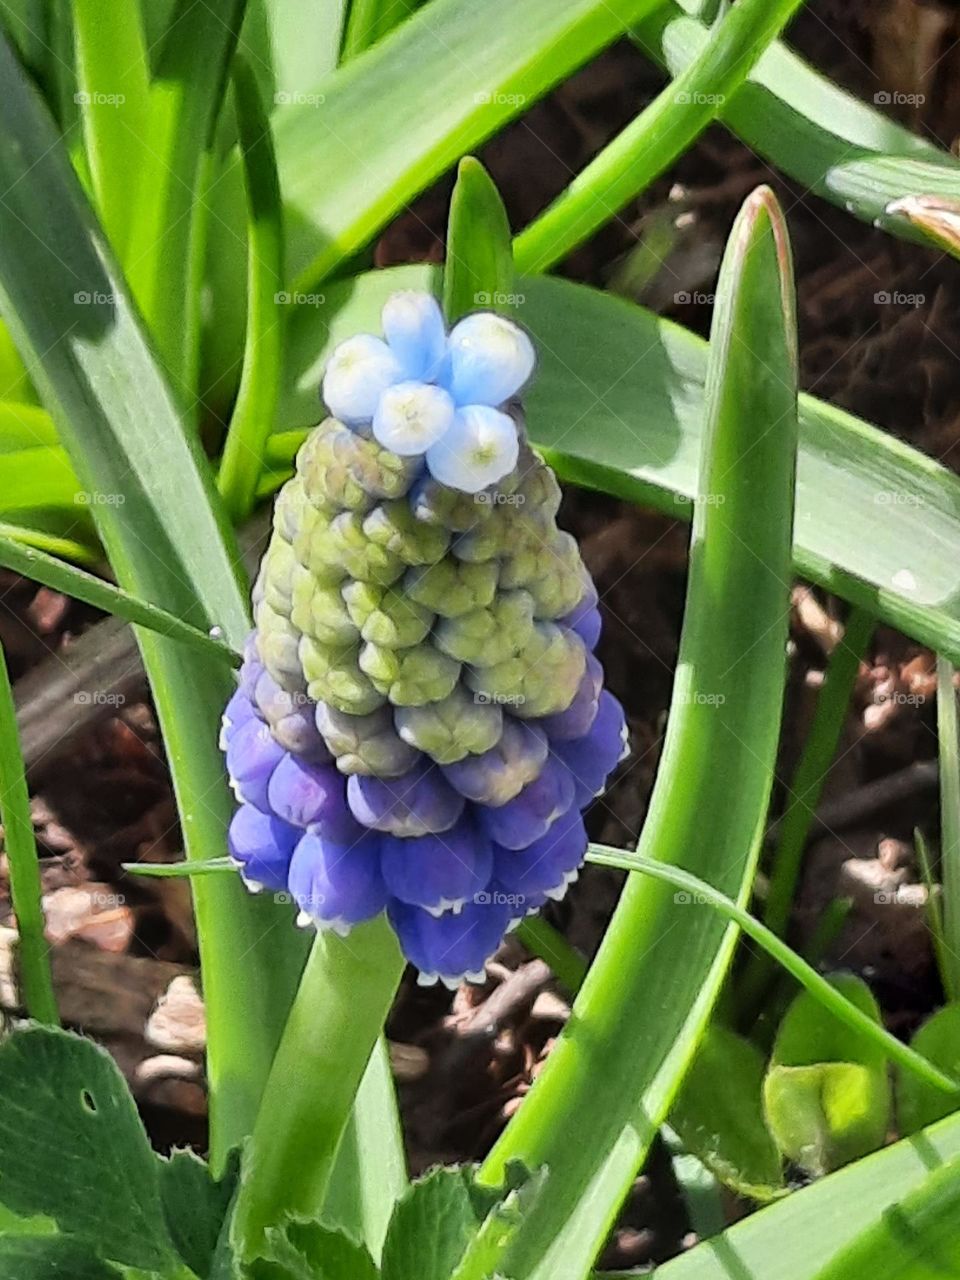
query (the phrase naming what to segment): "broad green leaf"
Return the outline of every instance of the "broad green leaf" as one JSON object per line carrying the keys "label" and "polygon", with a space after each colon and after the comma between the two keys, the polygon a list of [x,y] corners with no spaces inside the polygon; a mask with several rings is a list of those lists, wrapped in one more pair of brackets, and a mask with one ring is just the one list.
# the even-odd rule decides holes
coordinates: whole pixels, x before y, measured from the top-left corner
{"label": "broad green leaf", "polygon": [[348,0],[347,17],[341,53],[341,61],[346,62],[363,52],[379,41],[418,7],[422,0]]}
{"label": "broad green leaf", "polygon": [[123,3],[107,7],[99,0],[71,0],[81,124],[87,161],[100,221],[118,256],[124,253],[130,229],[131,215],[136,206],[135,193],[140,164],[143,133],[146,128],[150,70],[139,3]]}
{"label": "broad green leaf", "polygon": [[379,1273],[366,1249],[339,1231],[315,1221],[291,1221],[283,1226],[268,1229],[264,1255],[248,1265],[250,1280],[377,1280]]}
{"label": "broad green leaf", "polygon": [[720,1180],[743,1195],[764,1201],[775,1197],[784,1191],[780,1156],[766,1126],[760,1101],[765,1061],[754,1044],[715,1022],[705,1032],[670,1112],[670,1122],[688,1150],[695,1154]]}
{"label": "broad green leaf", "polygon": [[450,325],[471,311],[481,309],[510,313],[514,308],[514,274],[510,230],[505,208],[495,185],[479,161],[467,156],[460,163],[456,182],[451,199],[444,270],[444,312]]}
{"label": "broad green leaf", "polygon": [[803,0],[742,0],[729,8],[716,23],[694,59],[566,186],[556,200],[517,237],[515,251],[518,269],[529,273],[547,271],[614,217],[691,147],[698,136],[715,118],[727,98],[736,91],[766,47],[777,37]]}
{"label": "broad green leaf", "polygon": [[[875,1042],[833,1016],[806,991],[795,998],[781,1022],[763,1087],[764,1110],[769,1128],[784,1155],[814,1176],[821,1176],[877,1148],[883,1143],[890,1121],[891,1101],[887,1059]],[[832,977],[831,984],[879,1025],[881,1021],[879,1008],[867,985],[855,975],[842,974]]]}
{"label": "broad green leaf", "polygon": [[[335,69],[339,59],[344,18],[348,0],[330,0],[306,7],[291,0],[251,0],[251,8],[262,8],[269,42],[269,60],[273,73],[278,105],[288,105],[314,88],[318,77]],[[263,49],[260,56],[267,57],[267,49]]]}
{"label": "broad green leaf", "polygon": [[9,874],[10,895],[18,930],[18,970],[28,1014],[37,1020],[55,1025],[59,1023],[58,1007],[53,988],[48,946],[44,933],[44,919],[41,901],[42,891],[37,848],[23,759],[20,746],[14,700],[4,651],[0,645],[0,820]]}
{"label": "broad green leaf", "polygon": [[220,1233],[236,1188],[239,1166],[239,1155],[235,1152],[222,1179],[215,1180],[206,1163],[189,1150],[175,1150],[169,1159],[161,1159],[159,1167],[160,1196],[167,1229],[179,1256],[197,1276],[207,1276],[212,1266]]}
{"label": "broad green leaf", "polygon": [[[960,1091],[952,1096],[934,1088],[898,1068],[895,1083],[897,1127],[902,1136],[908,1136],[949,1114],[960,1109]],[[952,1075],[960,1079],[960,1004],[950,1004],[940,1009],[923,1023],[912,1037],[911,1047]]]}
{"label": "broad green leaf", "polygon": [[[717,1238],[708,1241],[656,1268],[656,1280],[812,1280],[831,1259],[880,1222],[882,1214],[925,1184],[937,1166],[960,1157],[960,1116],[953,1117],[854,1163],[741,1220]],[[843,1280],[873,1280],[873,1271],[846,1270]]]}
{"label": "broad green leaf", "polygon": [[[563,479],[689,518],[691,498],[703,489],[698,479],[708,345],[685,329],[619,298],[563,280],[520,276],[515,287],[525,300],[517,315],[537,343],[540,367],[524,400],[530,434]],[[852,415],[807,395],[800,397],[801,436],[794,538],[795,571],[875,614],[893,626],[960,662],[960,574],[953,551],[960,543],[960,481],[938,463]],[[325,305],[298,313],[291,328],[287,385],[277,420],[287,430],[313,425],[318,418],[317,391],[325,361],[334,344],[356,331],[376,331],[383,302],[395,289],[435,287],[438,274],[423,266],[368,273],[342,285],[327,285]],[[268,457],[273,466],[289,465],[297,435],[290,433]]]}
{"label": "broad green leaf", "polygon": [[[712,877],[718,888],[744,902],[749,895],[762,838],[777,745],[782,698],[797,423],[795,335],[791,268],[782,214],[769,191],[761,188],[748,199],[735,224],[721,270],[708,381],[700,493],[695,509],[686,610],[666,739],[639,851]],[[565,1028],[536,1084],[483,1166],[483,1180],[497,1181],[510,1157],[549,1171],[549,1192],[536,1200],[519,1227],[499,1270],[516,1280],[585,1275],[680,1087],[731,961],[738,930],[651,878],[631,875]]]}
{"label": "broad green leaf", "polygon": [[[865,221],[912,240],[931,243],[920,228],[913,226],[906,213],[889,207],[904,196],[923,194],[960,198],[960,166],[956,158],[840,88],[779,42],[768,49],[746,83],[720,108],[719,117],[757,153],[803,186]],[[659,7],[640,24],[640,46],[676,76],[705,48],[710,35],[707,26],[695,20],[702,0],[682,0]]]}
{"label": "broad green leaf", "polygon": [[123,257],[131,287],[168,370],[188,405],[192,405],[198,352],[197,305],[202,285],[196,270],[199,258],[197,209],[202,189],[204,162],[225,89],[227,72],[242,20],[245,0],[223,0],[215,5],[179,0],[156,62],[147,105],[147,124],[138,154],[136,204],[128,253]]}
{"label": "broad green leaf", "polygon": [[960,1163],[960,1158],[933,1172],[923,1184],[897,1203],[887,1207],[880,1222],[834,1259],[816,1276],[816,1280],[852,1280],[863,1276],[874,1280],[943,1280],[960,1274],[960,1235],[957,1231],[957,1221],[960,1210]]}
{"label": "broad green leaf", "polygon": [[85,1237],[106,1258],[125,1265],[164,1271],[172,1261],[173,1247],[166,1230],[160,1198],[158,1166],[125,1081],[110,1056],[89,1040],[55,1029],[32,1027],[14,1033],[0,1047],[0,1097],[0,1202],[20,1215],[42,1214],[53,1218],[64,1232]]}
{"label": "broad green leaf", "polygon": [[166,610],[36,548],[27,546],[8,535],[0,524],[0,565],[103,610],[192,646],[227,663],[239,662],[239,657],[217,639],[178,618]]}
{"label": "broad green leaf", "polygon": [[240,57],[234,63],[233,84],[247,199],[247,328],[242,376],[218,474],[218,484],[227,509],[236,524],[250,514],[255,501],[266,441],[275,415],[280,383],[284,313],[291,299],[284,291],[284,249],[280,195],[269,122],[251,66]]}
{"label": "broad green leaf", "polygon": [[547,1170],[530,1177],[525,1170],[518,1170],[514,1183],[501,1200],[490,1209],[471,1241],[452,1275],[451,1280],[489,1280],[497,1275],[497,1264],[509,1247],[533,1201],[542,1194],[546,1194]]}
{"label": "broad green leaf", "polygon": [[122,1274],[99,1257],[94,1247],[80,1239],[63,1236],[40,1237],[5,1234],[0,1237],[0,1275],[11,1280],[120,1280]]}
{"label": "broad green leaf", "polygon": [[363,56],[316,84],[313,98],[277,112],[275,129],[278,163],[288,216],[289,267],[294,289],[307,290],[368,242],[399,209],[461,158],[652,10],[656,0],[527,0],[519,7],[515,0],[433,0]]}
{"label": "broad green leaf", "polygon": [[385,1241],[382,1262],[382,1280],[450,1280],[482,1222],[493,1209],[498,1197],[485,1188],[480,1195],[474,1187],[475,1168],[468,1166],[435,1168],[411,1185],[395,1207]]}
{"label": "broad green leaf", "polygon": [[[4,128],[0,137],[0,187],[8,193],[0,205],[0,304],[69,454],[82,492],[100,497],[83,509],[93,516],[118,585],[139,597],[161,601],[175,615],[204,629],[216,624],[231,647],[241,647],[249,624],[242,590],[240,557],[218,506],[206,462],[195,439],[186,433],[177,402],[156,363],[129,298],[51,122],[5,43],[0,42],[0,86],[4,99]],[[250,898],[235,880],[208,878],[194,887],[208,1024],[208,1069],[212,1093],[212,1149],[214,1166],[247,1135],[303,958],[305,944],[290,930],[273,929],[283,908]],[[155,697],[190,858],[222,855],[232,806],[216,741],[216,723],[233,684],[224,663],[203,657],[172,640],[141,630],[138,637]]]}

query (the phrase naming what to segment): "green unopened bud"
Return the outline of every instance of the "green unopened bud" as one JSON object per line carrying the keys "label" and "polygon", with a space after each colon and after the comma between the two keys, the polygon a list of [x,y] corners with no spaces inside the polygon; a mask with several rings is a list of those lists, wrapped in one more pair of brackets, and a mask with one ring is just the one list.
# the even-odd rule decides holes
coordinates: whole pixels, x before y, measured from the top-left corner
{"label": "green unopened bud", "polygon": [[499,741],[503,727],[502,709],[497,704],[476,702],[459,684],[445,699],[430,705],[402,707],[394,715],[402,739],[442,764],[451,764],[471,754],[480,754],[492,748]]}
{"label": "green unopened bud", "polygon": [[450,539],[449,531],[441,525],[423,523],[415,519],[405,500],[379,504],[363,521],[364,532],[370,541],[396,555],[408,566],[432,564],[439,560],[446,552]]}
{"label": "green unopened bud", "polygon": [[371,437],[365,437],[351,430],[334,419],[328,419],[307,438],[298,455],[296,467],[310,502],[363,512],[368,511],[381,499],[402,497],[407,491],[418,470],[418,459],[402,458],[385,449]]}
{"label": "green unopened bud", "polygon": [[375,710],[385,702],[384,695],[376,689],[359,665],[359,655],[356,646],[337,648],[322,645],[305,635],[299,645],[299,658],[309,694],[315,701],[323,701],[344,712],[356,715],[365,715]]}
{"label": "green unopened bud", "polygon": [[410,598],[430,609],[442,617],[453,618],[477,608],[485,607],[493,601],[497,586],[499,567],[496,563],[469,564],[449,558],[427,567],[409,570],[404,580],[403,589]]}
{"label": "green unopened bud", "polygon": [[362,627],[363,639],[376,645],[392,649],[405,649],[419,644],[428,634],[435,619],[434,613],[425,607],[409,599],[400,591],[389,587],[383,594],[378,607],[370,612]]}
{"label": "green unopened bud", "polygon": [[368,643],[361,648],[360,667],[368,676],[374,688],[388,697],[391,703],[398,706],[417,705],[438,701],[446,697],[456,685],[461,669],[461,664],[440,652],[428,641],[411,648],[395,650]]}
{"label": "green unopened bud", "polygon": [[586,651],[579,637],[548,622],[536,622],[530,640],[521,653],[498,664],[467,668],[466,684],[480,696],[508,704],[512,713],[521,718],[531,718],[555,714],[569,706],[582,679],[586,666]]}
{"label": "green unopened bud", "polygon": [[454,619],[443,619],[437,627],[436,642],[439,648],[459,661],[477,665],[491,666],[503,662],[521,652],[530,641],[533,629],[534,611],[534,598],[528,591],[511,591],[498,594],[488,608],[473,610]]}
{"label": "green unopened bud", "polygon": [[290,691],[297,691],[302,687],[303,677],[300,666],[299,653],[300,634],[287,617],[273,609],[265,599],[257,605],[255,612],[258,653],[265,667],[281,687]]}
{"label": "green unopened bud", "polygon": [[317,724],[325,743],[335,758],[338,769],[345,774],[358,774],[383,778],[400,777],[414,767],[417,757],[416,749],[402,740],[394,723],[394,714],[391,707],[384,706],[367,715],[360,716],[345,714],[325,704],[321,704],[317,711]]}
{"label": "green unopened bud", "polygon": [[342,648],[359,642],[359,629],[351,617],[339,586],[325,586],[317,583],[309,572],[301,568],[301,575],[295,582],[290,618],[299,631],[310,636],[323,645]]}

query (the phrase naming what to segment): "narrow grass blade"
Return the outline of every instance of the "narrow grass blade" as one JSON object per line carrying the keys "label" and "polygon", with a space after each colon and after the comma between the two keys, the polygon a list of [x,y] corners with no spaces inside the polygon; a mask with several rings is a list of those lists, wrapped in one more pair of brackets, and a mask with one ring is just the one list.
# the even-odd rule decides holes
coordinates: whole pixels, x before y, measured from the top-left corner
{"label": "narrow grass blade", "polygon": [[694,58],[628,126],[594,158],[545,211],[517,237],[515,248],[517,268],[525,272],[546,272],[611,219],[681,156],[721,110],[723,103],[741,85],[766,47],[776,38],[804,0],[741,0],[719,20]]}
{"label": "narrow grass blade", "polygon": [[193,862],[188,861],[175,863],[125,863],[121,865],[125,873],[150,878],[192,879],[212,875],[231,874],[236,877],[238,870],[237,864],[228,856],[221,856]]}
{"label": "narrow grass blade", "polygon": [[287,296],[283,293],[284,253],[281,201],[269,121],[263,106],[255,77],[248,63],[239,57],[234,60],[233,86],[247,197],[247,238],[248,248],[246,341],[241,384],[226,440],[217,481],[227,509],[235,523],[245,518],[254,507],[266,441],[276,414],[282,362],[283,314]]}
{"label": "narrow grass blade", "polygon": [[461,158],[652,10],[657,0],[527,0],[519,7],[514,0],[432,0],[372,49],[314,87],[313,100],[278,111],[275,130],[279,170],[287,208],[288,265],[296,289],[308,290],[359,249],[410,199]]}
{"label": "narrow grass blade", "polygon": [[199,294],[200,283],[191,272],[196,250],[196,206],[203,179],[205,155],[225,89],[227,70],[243,17],[244,0],[227,0],[215,6],[190,0],[179,0],[156,65],[148,102],[148,123],[139,153],[139,180],[133,230],[124,263],[130,284],[169,373],[183,391],[187,405],[193,405],[197,336],[188,305]]}
{"label": "narrow grass blade", "polygon": [[[931,1174],[960,1155],[960,1115],[955,1115],[807,1186],[783,1200],[746,1217],[722,1234],[656,1268],[656,1280],[815,1280],[826,1264],[865,1233],[871,1231],[908,1195],[927,1184]],[[857,1280],[874,1274],[871,1270],[847,1269],[846,1280]]]}
{"label": "narrow grass blade", "polygon": [[20,750],[13,697],[5,656],[0,647],[0,821],[3,827],[3,844],[8,862],[11,898],[19,935],[18,964],[21,986],[28,1015],[41,1022],[59,1026],[59,1016],[50,967],[49,948],[45,938],[39,866],[23,760]]}
{"label": "narrow grass blade", "polygon": [[107,7],[99,0],[72,0],[72,9],[80,116],[85,151],[100,221],[116,253],[122,257],[128,241],[139,168],[141,141],[146,127],[150,69],[139,4],[130,2]]}
{"label": "narrow grass blade", "polygon": [[586,977],[588,966],[582,955],[555,929],[540,915],[527,917],[518,928],[517,936],[526,948],[550,965],[556,978],[572,993],[576,993]]}
{"label": "narrow grass blade", "polygon": [[[777,749],[784,677],[797,428],[796,362],[792,278],[783,217],[770,192],[761,188],[749,198],[735,224],[721,271],[707,388],[701,489],[695,511],[687,603],[665,746],[639,847],[666,863],[712,874],[740,903],[748,897],[759,851]],[[511,1158],[549,1171],[551,1192],[530,1208],[500,1269],[517,1280],[568,1280],[585,1275],[680,1086],[732,958],[737,930],[702,913],[680,910],[665,883],[631,877],[575,1004],[573,1014],[532,1091],[482,1167],[483,1180],[497,1184]]]}
{"label": "narrow grass blade", "polygon": [[[5,125],[0,145],[0,187],[8,193],[0,206],[0,304],[68,451],[120,587],[145,599],[161,600],[179,617],[204,630],[215,624],[232,647],[241,647],[249,624],[241,586],[241,565],[196,441],[185,432],[177,403],[155,361],[124,286],[51,123],[5,43],[0,40],[0,79]],[[235,880],[210,878],[194,885],[208,1023],[208,1065],[212,1099],[212,1155],[215,1166],[248,1134],[304,954],[292,930],[279,929],[282,908],[251,898]],[[233,683],[226,663],[140,628],[138,638],[153,691],[175,787],[189,857],[199,859],[221,854],[232,806],[216,741],[216,723]],[[78,290],[88,294],[85,304],[74,302]]]}
{"label": "narrow grass blade", "polygon": [[[912,133],[821,75],[781,43],[771,45],[746,84],[723,105],[719,117],[754,151],[806,188],[864,221],[911,240],[929,244],[942,243],[897,203],[908,196],[960,197],[960,164],[953,155]],[[709,29],[696,19],[700,0],[664,4],[644,20],[639,31],[641,47],[675,76],[680,75],[710,40]]]}
{"label": "narrow grass blade", "polygon": [[218,639],[185,622],[168,611],[74,566],[67,564],[42,550],[24,545],[9,537],[0,525],[0,565],[42,584],[134,623],[138,623],[160,634],[193,646],[230,664],[239,663],[239,656]]}
{"label": "narrow grass blade", "polygon": [[944,958],[949,970],[945,986],[951,991],[960,990],[960,738],[958,734],[958,715],[953,666],[940,656],[937,663],[937,719],[939,746],[941,852],[942,915]]}
{"label": "narrow grass blade", "polygon": [[809,993],[850,1027],[861,1033],[891,1058],[922,1079],[948,1093],[956,1092],[958,1085],[956,1081],[888,1032],[867,1014],[849,1001],[781,939],[736,902],[697,876],[640,853],[635,854],[599,845],[591,845],[589,860],[602,865],[637,871],[682,890],[676,896],[682,904],[709,905],[735,924],[765,951]]}
{"label": "narrow grass blade", "polygon": [[[554,278],[518,276],[516,290],[525,299],[517,315],[536,341],[540,363],[524,402],[531,437],[564,480],[689,518],[693,496],[702,490],[699,467],[707,345],[692,333],[635,305],[590,288]],[[953,550],[960,542],[960,481],[939,463],[841,409],[802,394],[794,557],[795,570],[960,664],[960,576]],[[286,392],[278,416],[286,429],[313,425],[322,366],[334,344],[357,331],[376,331],[384,298],[401,288],[436,288],[438,272],[423,266],[372,272],[325,288],[325,305],[301,310],[291,326]],[[281,473],[281,457],[289,468],[296,434],[289,430],[268,453],[269,465]]]}
{"label": "narrow grass blade", "polygon": [[423,0],[349,0],[347,7],[347,17],[341,53],[341,62],[345,63],[374,45],[419,7]]}
{"label": "narrow grass blade", "polygon": [[[835,757],[857,675],[875,625],[874,617],[864,610],[854,609],[848,618],[843,635],[831,654],[824,680],[818,696],[813,720],[800,760],[790,784],[762,917],[767,926],[781,936],[785,935],[797,886],[808,835],[830,767]],[[769,966],[754,953],[738,986],[738,1003],[745,1016],[756,1012],[769,976]]]}
{"label": "narrow grass blade", "polygon": [[922,880],[927,892],[926,912],[928,928],[931,936],[941,983],[949,1001],[956,1002],[960,996],[960,992],[952,985],[953,975],[951,964],[947,955],[943,918],[942,887],[937,883],[933,868],[933,859],[927,842],[921,830],[917,827],[914,831],[914,843]]}
{"label": "narrow grass blade", "polygon": [[514,267],[509,225],[505,208],[496,186],[480,162],[472,157],[465,157],[460,163],[450,206],[444,272],[444,310],[448,321],[451,325],[472,310],[482,309],[511,313],[514,309]]}

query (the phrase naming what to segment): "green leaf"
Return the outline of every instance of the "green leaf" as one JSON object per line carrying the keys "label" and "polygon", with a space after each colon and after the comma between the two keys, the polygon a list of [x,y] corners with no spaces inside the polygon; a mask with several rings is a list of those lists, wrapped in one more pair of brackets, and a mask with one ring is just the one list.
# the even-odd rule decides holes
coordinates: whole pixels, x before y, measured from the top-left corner
{"label": "green leaf", "polygon": [[124,1265],[164,1271],[174,1255],[161,1208],[158,1167],[126,1083],[109,1055],[90,1041],[60,1030],[33,1027],[13,1033],[0,1047],[0,1170],[0,1201],[19,1215],[43,1214],[54,1219],[64,1232],[81,1235],[106,1257]]}
{"label": "green leaf", "polygon": [[[162,602],[172,613],[204,630],[215,624],[232,647],[241,648],[249,623],[241,582],[241,559],[216,501],[208,468],[197,441],[185,432],[176,401],[154,359],[134,309],[52,125],[5,43],[0,42],[0,87],[4,101],[4,128],[0,137],[0,188],[8,193],[0,205],[0,303],[68,451],[82,491],[102,498],[89,505],[118,584],[133,595]],[[305,943],[290,930],[275,930],[280,906],[251,898],[235,880],[208,878],[194,887],[208,1025],[208,1070],[212,1093],[212,1158],[215,1167],[248,1133],[304,954]],[[232,809],[214,729],[234,683],[225,664],[142,629],[138,637],[153,690],[175,786],[189,857],[203,858],[224,853],[225,828]]]}
{"label": "green leaf", "polygon": [[382,1264],[382,1280],[460,1280],[458,1267],[481,1228],[510,1197],[510,1190],[499,1191],[475,1185],[475,1168],[471,1166],[436,1167],[413,1183],[395,1207],[384,1246]]}
{"label": "green leaf", "polygon": [[[874,1041],[832,1016],[812,995],[804,991],[792,1003],[779,1028],[764,1085],[764,1110],[770,1130],[783,1154],[814,1176],[821,1176],[881,1146],[890,1121],[891,1102],[886,1057]],[[835,975],[830,983],[879,1025],[881,1021],[879,1008],[866,983],[853,975]]]}
{"label": "green leaf", "polygon": [[82,1240],[64,1236],[35,1237],[4,1234],[0,1239],[0,1275],[9,1280],[120,1280],[120,1272],[98,1257],[94,1248]]}
{"label": "green leaf", "polygon": [[166,610],[35,548],[27,546],[6,534],[0,525],[0,565],[103,610],[195,647],[228,663],[239,661],[239,657],[217,639],[178,618]]}
{"label": "green leaf", "polygon": [[931,1174],[924,1184],[895,1204],[887,1207],[879,1223],[817,1273],[816,1280],[849,1280],[853,1277],[868,1277],[872,1280],[942,1280],[960,1274],[960,1236],[956,1230],[960,1201],[960,1160],[955,1160]]}
{"label": "green leaf", "polygon": [[[960,198],[960,165],[953,155],[912,133],[832,82],[779,42],[769,47],[747,82],[720,108],[720,117],[751,149],[804,187],[863,220],[905,238],[929,244],[932,240],[903,211],[889,208],[903,197],[918,194]],[[659,7],[640,24],[640,46],[675,76],[684,70],[706,45],[711,33],[705,24],[695,20],[701,0],[683,0]]]}
{"label": "green leaf", "polygon": [[199,1276],[207,1276],[212,1267],[219,1237],[236,1188],[239,1171],[239,1154],[234,1152],[224,1176],[216,1181],[206,1163],[189,1150],[175,1150],[169,1158],[160,1160],[159,1173],[160,1193],[167,1229],[181,1259]]}
{"label": "green leaf", "polygon": [[216,5],[179,0],[156,63],[148,101],[148,121],[139,155],[137,199],[129,250],[124,259],[130,285],[167,368],[188,404],[192,405],[196,371],[199,315],[194,310],[200,294],[197,211],[202,186],[204,160],[225,90],[227,71],[242,21],[245,0],[224,0]]}
{"label": "green leaf", "polygon": [[345,62],[365,51],[384,37],[419,6],[422,0],[349,0],[347,7],[347,19],[340,59]]}
{"label": "green leaf", "polygon": [[218,475],[218,484],[227,509],[236,524],[250,514],[255,502],[257,484],[263,465],[264,449],[276,411],[280,383],[284,308],[291,299],[284,292],[284,249],[280,195],[269,121],[262,104],[254,74],[246,61],[238,57],[234,62],[233,84],[247,199],[247,328],[242,376]]}
{"label": "green leaf", "polygon": [[720,1180],[740,1193],[758,1200],[770,1200],[784,1191],[780,1155],[766,1127],[761,1104],[761,1090],[765,1063],[756,1045],[714,1022],[705,1033],[670,1112],[670,1123],[685,1144]]}
{"label": "green leaf", "polygon": [[[895,1080],[896,1111],[898,1128],[902,1136],[910,1135],[960,1108],[960,1091],[952,1095],[946,1094],[898,1068]],[[924,1022],[912,1037],[911,1046],[918,1052],[956,1078],[960,1078],[960,1004],[949,1004],[939,1010]]]}
{"label": "green leaf", "polygon": [[942,908],[944,983],[947,992],[954,998],[960,998],[960,738],[954,667],[940,656],[937,663],[937,717],[940,800]]}
{"label": "green leaf", "polygon": [[472,157],[466,157],[460,163],[450,205],[444,273],[444,311],[450,325],[477,308],[508,313],[512,311],[514,272],[510,230],[506,212],[497,188],[481,163]]}
{"label": "green leaf", "polygon": [[118,256],[124,254],[136,205],[134,194],[142,156],[143,135],[147,123],[150,68],[141,17],[141,6],[135,2],[106,7],[98,0],[71,0],[81,121],[86,157],[101,223]]}
{"label": "green leaf", "polygon": [[316,85],[312,99],[277,112],[275,129],[278,163],[288,213],[288,263],[296,289],[308,289],[368,242],[395,213],[457,161],[654,8],[653,0],[527,0],[519,7],[514,0],[433,0],[362,57]]}
{"label": "green leaf", "polygon": [[267,1229],[264,1254],[247,1267],[251,1280],[377,1280],[379,1273],[367,1250],[340,1231],[315,1221],[290,1221],[283,1226]]}
{"label": "green leaf", "polygon": [[[762,188],[749,197],[735,224],[723,262],[708,376],[700,499],[695,508],[687,602],[666,740],[639,848],[665,863],[709,874],[742,903],[749,894],[760,848],[776,752],[783,690],[792,500],[796,454],[796,361],[791,270],[782,215],[769,191]],[[483,1180],[497,1180],[508,1157],[550,1172],[550,1193],[537,1199],[518,1229],[500,1270],[517,1280],[586,1274],[682,1082],[732,958],[737,930],[675,897],[672,888],[646,877],[632,875],[547,1066],[483,1166]]]}
{"label": "green leaf", "polygon": [[27,1012],[35,1019],[55,1025],[59,1023],[58,1005],[53,988],[48,946],[44,933],[44,920],[41,898],[42,891],[37,849],[23,759],[20,746],[14,699],[4,652],[0,645],[0,820],[9,873],[10,895],[18,930],[18,969]]}
{"label": "green leaf", "polygon": [[[655,1269],[658,1280],[812,1280],[833,1257],[880,1221],[883,1213],[925,1184],[937,1165],[960,1157],[960,1116],[955,1116],[848,1166],[741,1220],[721,1235],[698,1246]],[[873,1270],[847,1269],[843,1280],[873,1280]]]}
{"label": "green leaf", "polygon": [[721,109],[723,102],[741,85],[766,47],[773,41],[799,7],[803,0],[745,0],[727,9],[689,65],[666,86],[656,98],[581,171],[546,210],[517,237],[515,248],[518,270],[534,273],[548,270],[613,218],[688,150]]}
{"label": "green leaf", "polygon": [[[692,333],[629,302],[565,280],[520,276],[515,287],[524,300],[519,316],[539,349],[539,368],[524,401],[530,435],[563,479],[689,519],[692,497],[703,489],[698,477],[708,346]],[[804,395],[800,398],[801,435],[794,535],[794,567],[799,575],[814,581],[960,663],[960,601],[953,564],[942,548],[960,545],[960,481],[937,462],[840,409]],[[288,429],[314,425],[321,370],[333,346],[351,333],[377,330],[383,301],[396,289],[434,287],[438,274],[423,266],[369,273],[326,288],[326,305],[297,314],[291,327],[287,386],[277,417],[287,430],[267,457],[272,467],[287,466],[301,438]]]}

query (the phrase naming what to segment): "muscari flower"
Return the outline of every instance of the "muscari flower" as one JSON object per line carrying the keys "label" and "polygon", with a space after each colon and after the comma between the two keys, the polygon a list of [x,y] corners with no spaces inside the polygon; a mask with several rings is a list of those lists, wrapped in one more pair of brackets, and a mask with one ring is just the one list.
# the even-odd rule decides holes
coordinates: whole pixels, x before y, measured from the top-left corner
{"label": "muscari flower", "polygon": [[440,308],[429,294],[394,294],[382,311],[383,338],[359,334],[338,346],[327,365],[322,391],[330,416],[311,433],[298,455],[295,475],[277,496],[272,535],[253,594],[255,627],[246,647],[238,688],[224,712],[221,743],[239,806],[229,831],[229,850],[249,888],[286,893],[298,905],[300,921],[343,933],[384,911],[422,982],[477,980],[510,926],[565,893],[584,859],[587,837],[582,815],[625,752],[626,723],[593,652],[601,633],[597,594],[572,538],[556,529],[559,489],[552,473],[527,445],[517,396],[533,372],[534,348],[519,326],[496,314],[473,313],[446,332]]}

